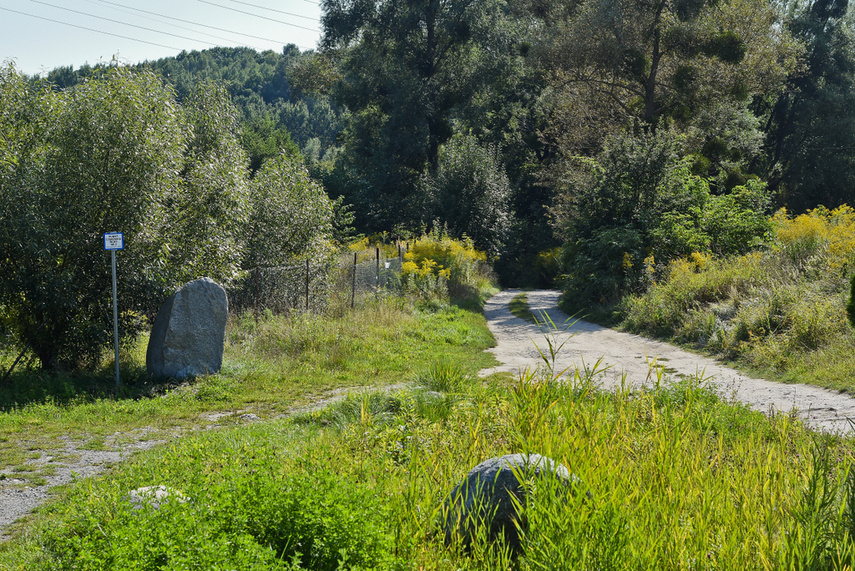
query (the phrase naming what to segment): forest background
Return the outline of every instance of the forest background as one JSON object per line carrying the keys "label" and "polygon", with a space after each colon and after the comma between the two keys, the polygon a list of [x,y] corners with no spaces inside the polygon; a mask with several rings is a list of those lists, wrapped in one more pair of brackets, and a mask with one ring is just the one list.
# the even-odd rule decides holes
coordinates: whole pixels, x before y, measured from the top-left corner
{"label": "forest background", "polygon": [[[668,276],[674,261],[743,254],[767,245],[774,229],[773,212],[785,207],[782,218],[853,202],[855,167],[855,57],[852,20],[847,0],[565,0],[434,0],[412,3],[324,0],[320,49],[303,52],[291,44],[278,53],[230,47],[187,53],[137,66],[58,68],[43,77],[25,77],[8,64],[3,67],[0,157],[0,272],[4,328],[35,351],[45,368],[97,361],[98,350],[80,351],[95,338],[103,347],[110,325],[85,316],[103,315],[104,295],[83,304],[81,290],[104,290],[105,274],[82,270],[80,243],[122,226],[144,246],[128,262],[135,278],[123,294],[134,303],[124,316],[123,331],[131,335],[164,292],[201,271],[232,284],[254,266],[279,264],[302,255],[328,256],[335,244],[354,234],[407,238],[437,228],[487,253],[504,285],[564,287],[568,309],[611,315],[627,295],[642,293]],[[265,249],[274,230],[279,249]],[[101,213],[85,225],[79,222],[95,210]],[[56,339],[82,340],[58,348]]]}

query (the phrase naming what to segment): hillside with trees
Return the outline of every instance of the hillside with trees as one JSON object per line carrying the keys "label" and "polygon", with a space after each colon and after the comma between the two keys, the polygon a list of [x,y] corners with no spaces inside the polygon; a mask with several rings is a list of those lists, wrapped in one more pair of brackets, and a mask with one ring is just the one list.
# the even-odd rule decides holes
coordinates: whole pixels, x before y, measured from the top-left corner
{"label": "hillside with trees", "polygon": [[[72,250],[54,247],[48,236],[59,232],[70,244],[85,226],[76,222],[100,197],[73,199],[96,191],[117,201],[126,192],[129,227],[169,230],[197,245],[178,252],[154,244],[138,274],[150,275],[153,267],[180,268],[183,279],[207,267],[227,281],[237,273],[248,245],[236,234],[252,214],[250,182],[258,180],[260,197],[272,179],[257,176],[283,154],[305,164],[324,210],[331,198],[332,218],[347,226],[351,212],[356,233],[408,237],[433,229],[468,240],[487,255],[504,285],[561,285],[573,310],[609,307],[667,277],[671,263],[693,255],[737,256],[769,243],[771,215],[782,206],[795,216],[820,206],[832,209],[855,199],[855,132],[853,22],[847,0],[620,0],[431,1],[421,4],[324,0],[320,50],[304,52],[289,44],[279,53],[220,47],[119,69],[108,66],[56,69],[43,78],[23,78],[10,66],[3,67],[1,112],[3,221],[4,311],[30,335],[44,327],[42,312],[25,318],[18,306],[24,282],[35,284],[45,270],[37,265],[22,269],[14,261],[44,257],[17,249],[30,246],[48,255],[44,268],[62,268]],[[47,241],[18,242],[13,236],[41,234]],[[91,233],[104,222],[101,214],[85,222]]]}

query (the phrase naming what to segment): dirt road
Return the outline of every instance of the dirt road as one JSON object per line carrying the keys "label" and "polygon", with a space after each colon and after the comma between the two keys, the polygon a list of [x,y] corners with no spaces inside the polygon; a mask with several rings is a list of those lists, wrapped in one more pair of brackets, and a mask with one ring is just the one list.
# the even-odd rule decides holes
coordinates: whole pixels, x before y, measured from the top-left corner
{"label": "dirt road", "polygon": [[[649,362],[665,367],[667,377],[701,374],[726,397],[740,401],[761,412],[788,413],[794,409],[805,422],[816,429],[828,432],[851,434],[855,433],[850,419],[855,420],[855,399],[845,394],[804,384],[784,384],[753,378],[723,365],[718,361],[689,352],[666,343],[616,331],[579,320],[556,336],[556,344],[564,343],[556,364],[558,368],[592,366],[602,357],[602,365],[611,367],[597,378],[604,389],[619,387],[624,374],[630,386],[652,385]],[[534,343],[546,349],[545,332],[541,328],[513,316],[507,305],[521,290],[506,290],[490,298],[485,307],[485,314],[490,328],[497,340],[497,346],[490,350],[503,365],[481,371],[482,376],[499,371],[516,373],[527,368],[533,368],[542,362]],[[559,291],[540,290],[527,292],[530,310],[536,315],[544,310],[556,325],[572,323],[567,315],[557,309]]]}

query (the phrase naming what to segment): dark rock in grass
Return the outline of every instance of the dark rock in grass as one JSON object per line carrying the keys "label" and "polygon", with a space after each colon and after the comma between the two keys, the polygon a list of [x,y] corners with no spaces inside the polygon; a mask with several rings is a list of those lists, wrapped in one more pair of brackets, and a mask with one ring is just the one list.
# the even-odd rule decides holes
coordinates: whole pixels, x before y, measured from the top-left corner
{"label": "dark rock in grass", "polygon": [[164,302],[159,311],[153,325],[146,355],[146,365],[149,376],[182,378],[217,373],[222,365],[226,323],[228,315],[228,303],[225,290],[210,278],[201,278],[186,284]]}
{"label": "dark rock in grass", "polygon": [[551,485],[538,486],[539,489],[553,490],[560,495],[574,492],[581,482],[562,465],[549,458],[536,454],[512,454],[486,460],[471,470],[459,485],[454,488],[446,502],[444,527],[446,542],[450,542],[456,534],[461,539],[464,546],[469,548],[480,527],[490,541],[505,541],[513,553],[518,553],[521,547],[520,529],[524,532],[527,528],[525,509],[528,494],[536,480],[555,478]]}
{"label": "dark rock in grass", "polygon": [[161,485],[159,486],[149,486],[138,488],[130,492],[126,499],[132,506],[134,510],[141,510],[145,505],[154,509],[159,509],[162,504],[168,501],[175,501],[182,503],[187,501],[186,497],[176,490]]}

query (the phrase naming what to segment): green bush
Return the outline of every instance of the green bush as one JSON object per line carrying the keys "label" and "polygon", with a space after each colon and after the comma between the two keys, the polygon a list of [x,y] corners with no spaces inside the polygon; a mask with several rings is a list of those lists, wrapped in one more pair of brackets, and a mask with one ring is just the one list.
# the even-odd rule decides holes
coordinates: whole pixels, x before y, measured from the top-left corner
{"label": "green bush", "polygon": [[770,204],[765,184],[752,180],[724,195],[712,195],[708,181],[692,174],[689,159],[681,157],[681,142],[676,136],[661,128],[656,132],[633,136],[627,135],[612,140],[596,160],[580,160],[578,173],[561,195],[565,241],[563,257],[565,297],[571,310],[588,310],[591,303],[614,304],[627,294],[642,292],[665,275],[670,262],[697,253],[733,254],[747,252],[767,238],[772,225],[766,215]]}
{"label": "green bush", "polygon": [[0,303],[4,308],[4,316],[20,344],[29,347],[47,370],[96,367],[112,336],[110,255],[103,250],[103,232],[123,231],[125,249],[117,254],[120,336],[130,340],[145,327],[144,317],[154,315],[167,292],[189,279],[206,275],[226,285],[236,278],[242,250],[241,235],[247,211],[246,157],[237,140],[234,110],[221,89],[201,89],[182,107],[171,89],[152,72],[109,67],[65,92],[41,91],[10,67],[0,68],[0,131],[11,140],[0,151]]}

